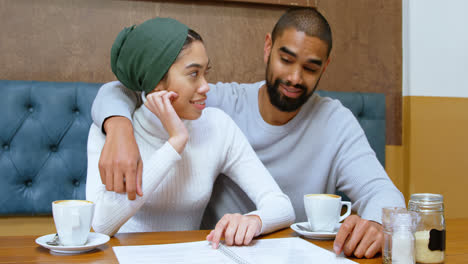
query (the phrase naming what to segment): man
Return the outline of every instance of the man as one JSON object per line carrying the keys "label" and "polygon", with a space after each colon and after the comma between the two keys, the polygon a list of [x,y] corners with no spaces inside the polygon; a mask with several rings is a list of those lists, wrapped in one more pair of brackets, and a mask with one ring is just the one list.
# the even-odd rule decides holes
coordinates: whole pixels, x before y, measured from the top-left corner
{"label": "man", "polygon": [[[347,218],[340,227],[334,243],[334,249],[337,254],[343,251],[347,256],[354,255],[359,258],[369,258],[381,251],[383,240],[381,221],[381,207],[405,207],[404,198],[388,177],[369,145],[363,131],[350,111],[335,100],[318,96],[314,92],[324,71],[329,63],[329,56],[332,46],[331,30],[325,18],[314,8],[296,8],[287,11],[279,20],[270,34],[266,35],[264,49],[264,61],[267,65],[266,72],[266,81],[251,84],[221,83],[211,86],[206,105],[220,108],[230,115],[246,135],[254,150],[285,193],[289,196],[294,207],[298,221],[306,221],[302,195],[313,193],[334,193],[339,190],[345,193],[353,202],[353,210],[358,213]],[[98,125],[102,125],[107,137],[100,161],[101,178],[107,189],[119,192],[127,192],[129,199],[134,199],[135,193],[143,195],[137,182],[141,182],[141,173],[136,173],[141,163],[131,124],[131,114],[140,97],[130,92],[119,82],[113,82],[102,86],[93,105],[93,118]]]}

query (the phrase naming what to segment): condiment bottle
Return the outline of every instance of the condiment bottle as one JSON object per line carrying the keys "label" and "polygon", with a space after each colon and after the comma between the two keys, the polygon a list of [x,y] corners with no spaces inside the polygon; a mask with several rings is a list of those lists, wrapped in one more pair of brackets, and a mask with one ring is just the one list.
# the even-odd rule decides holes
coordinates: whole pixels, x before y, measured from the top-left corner
{"label": "condiment bottle", "polygon": [[446,231],[445,226],[444,211],[443,196],[439,194],[421,193],[416,194],[412,194],[409,203],[408,210],[413,211],[418,213],[420,219],[415,233],[416,245],[415,251],[416,255],[416,263],[426,264],[433,263],[444,263],[445,254]]}
{"label": "condiment bottle", "polygon": [[383,208],[382,213],[382,222],[384,230],[384,237],[383,260],[383,264],[415,264],[415,242],[414,233],[417,225],[418,217],[417,213],[408,211],[404,208],[392,207]]}
{"label": "condiment bottle", "polygon": [[394,207],[387,207],[382,209],[382,221],[384,236],[384,245],[382,255],[383,260],[383,264],[391,264],[392,262],[392,242],[393,226],[395,214],[400,213],[404,213],[407,211],[406,208]]}
{"label": "condiment bottle", "polygon": [[394,215],[393,229],[392,234],[392,247],[391,251],[392,255],[392,264],[415,264],[415,240],[414,233],[416,226],[416,213],[412,212],[407,212],[405,213],[398,213]]}

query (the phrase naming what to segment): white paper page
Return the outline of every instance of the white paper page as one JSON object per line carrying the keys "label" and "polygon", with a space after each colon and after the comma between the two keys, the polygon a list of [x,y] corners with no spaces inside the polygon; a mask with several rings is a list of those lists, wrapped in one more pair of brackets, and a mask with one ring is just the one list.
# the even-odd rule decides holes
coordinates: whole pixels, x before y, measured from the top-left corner
{"label": "white paper page", "polygon": [[334,253],[319,247],[307,241],[300,238],[295,237],[293,238],[286,238],[270,239],[254,240],[250,246],[238,247],[228,247],[231,251],[240,256],[249,263],[256,264],[288,264],[292,263],[297,264],[323,263],[332,264],[344,264],[357,263],[340,256],[338,256]]}
{"label": "white paper page", "polygon": [[156,245],[134,246],[121,246],[113,247],[114,252],[120,264],[136,264],[134,263],[143,264],[149,263],[168,264],[188,263],[199,264],[214,263],[228,264],[233,263],[219,251],[211,248],[209,241],[198,241],[200,242],[195,242],[171,244]]}

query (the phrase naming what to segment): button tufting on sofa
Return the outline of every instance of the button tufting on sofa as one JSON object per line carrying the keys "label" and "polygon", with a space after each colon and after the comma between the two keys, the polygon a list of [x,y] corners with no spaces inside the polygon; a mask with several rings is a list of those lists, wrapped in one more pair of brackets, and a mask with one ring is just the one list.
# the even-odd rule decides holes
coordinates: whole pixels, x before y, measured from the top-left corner
{"label": "button tufting on sofa", "polygon": [[0,113],[8,113],[0,116],[0,178],[2,182],[0,186],[0,215],[38,215],[51,214],[51,202],[55,200],[72,199],[85,199],[87,164],[87,138],[91,121],[91,105],[101,84],[97,83],[72,83],[0,80],[0,89],[4,96],[0,96]]}
{"label": "button tufting on sofa", "polygon": [[75,179],[72,181],[74,186],[77,187],[80,185],[80,181],[76,179]]}
{"label": "button tufting on sofa", "polygon": [[57,146],[55,145],[51,145],[50,147],[50,151],[55,152],[57,152]]}
{"label": "button tufting on sofa", "polygon": [[33,184],[32,180],[26,180],[24,183],[26,187],[31,187]]}

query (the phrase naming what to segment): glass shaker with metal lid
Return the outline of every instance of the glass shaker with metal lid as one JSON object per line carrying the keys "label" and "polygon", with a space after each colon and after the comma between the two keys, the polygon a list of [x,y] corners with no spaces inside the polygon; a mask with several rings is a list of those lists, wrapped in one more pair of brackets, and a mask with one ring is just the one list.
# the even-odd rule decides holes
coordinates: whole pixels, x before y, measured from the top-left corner
{"label": "glass shaker with metal lid", "polygon": [[415,247],[416,263],[422,263],[426,264],[433,263],[444,263],[445,255],[445,244],[446,234],[444,214],[443,196],[439,194],[423,193],[419,193],[417,194],[412,194],[409,203],[408,210],[417,212],[419,216],[419,222],[415,234]]}

